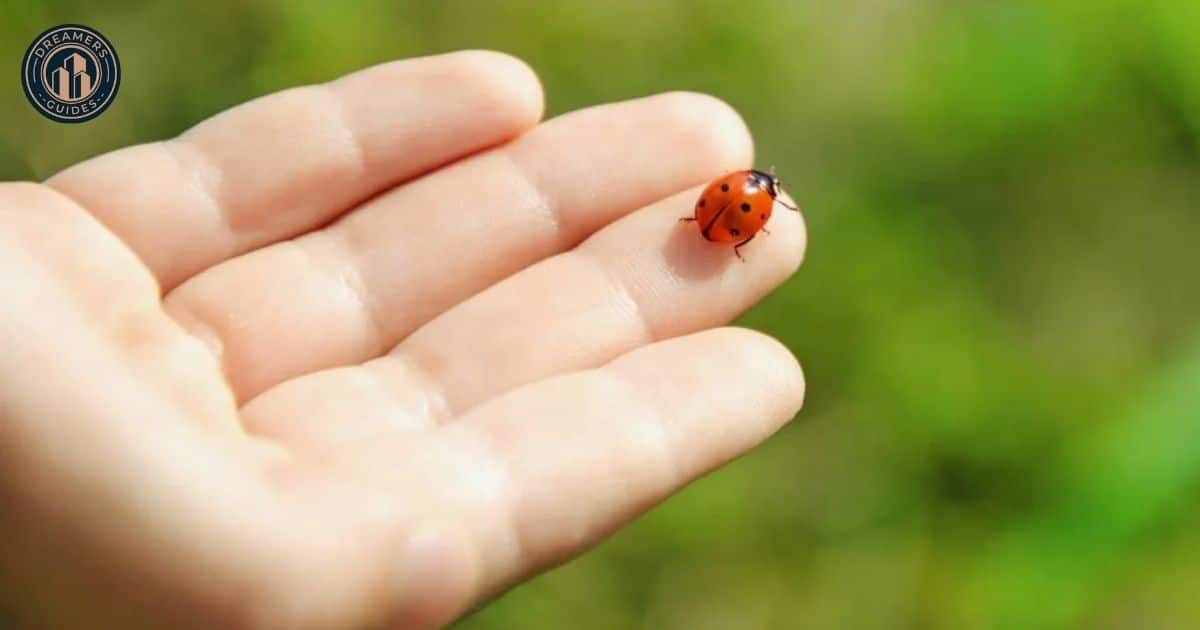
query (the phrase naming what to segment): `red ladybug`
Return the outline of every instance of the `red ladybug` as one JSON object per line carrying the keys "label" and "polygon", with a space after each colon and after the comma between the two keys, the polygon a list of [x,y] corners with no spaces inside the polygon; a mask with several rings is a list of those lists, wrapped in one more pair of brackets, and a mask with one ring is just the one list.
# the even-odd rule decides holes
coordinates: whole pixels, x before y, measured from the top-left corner
{"label": "red ladybug", "polygon": [[703,237],[711,242],[736,243],[734,250],[738,258],[742,259],[739,249],[753,239],[760,230],[769,234],[764,227],[771,215],[776,202],[794,211],[799,209],[780,200],[781,185],[772,168],[770,172],[751,170],[737,171],[715,180],[705,188],[694,207],[694,217],[685,217],[680,221],[694,221],[698,223]]}

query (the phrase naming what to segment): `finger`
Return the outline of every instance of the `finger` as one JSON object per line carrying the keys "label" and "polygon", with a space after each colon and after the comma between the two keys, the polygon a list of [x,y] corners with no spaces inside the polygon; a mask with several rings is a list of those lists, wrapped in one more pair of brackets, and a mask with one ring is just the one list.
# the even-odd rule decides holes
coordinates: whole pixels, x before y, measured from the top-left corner
{"label": "finger", "polygon": [[788,350],[768,337],[742,329],[718,329],[654,344],[630,353],[600,369],[540,381],[483,404],[458,421],[431,433],[379,436],[339,452],[331,466],[403,493],[423,509],[446,515],[463,524],[477,560],[475,596],[484,596],[585,549],[689,482],[759,443],[794,415],[802,403],[804,387],[799,367]]}
{"label": "finger", "polygon": [[596,229],[633,210],[750,162],[751,142],[741,118],[727,106],[707,96],[672,94],[586,110],[551,121],[505,146],[450,166],[380,197],[325,230],[239,258],[194,278],[167,298],[174,315],[200,335],[216,338],[230,382],[242,401],[285,379],[333,366],[356,364],[380,355],[432,317],[491,284],[548,255],[572,247]]}
{"label": "finger", "polygon": [[692,189],[653,205],[603,229],[575,249],[541,262],[448,311],[401,342],[389,356],[369,363],[385,384],[394,365],[420,369],[424,381],[438,388],[433,396],[444,400],[451,416],[509,389],[556,374],[599,366],[641,345],[728,323],[793,274],[802,259],[805,239],[802,221],[796,212],[775,213],[770,223],[772,235],[746,248],[744,264],[734,256],[731,245],[705,242],[694,225],[678,223],[678,218],[689,214],[701,189]]}
{"label": "finger", "polygon": [[47,183],[78,201],[141,256],[164,288],[171,288],[189,276],[226,258],[303,232],[324,223],[381,190],[454,159],[515,136],[540,119],[542,97],[537,79],[523,63],[499,53],[471,51],[383,64],[328,83],[283,91],[229,110],[171,140],[127,148],[83,162],[52,177]]}
{"label": "finger", "polygon": [[389,355],[358,366],[315,373],[267,391],[243,410],[249,430],[278,439],[295,448],[321,450],[332,444],[402,426],[422,429],[439,418],[448,418],[509,389],[560,373],[599,366],[641,345],[727,323],[793,274],[802,259],[806,239],[800,214],[780,211],[771,217],[771,237],[762,237],[745,249],[746,263],[737,260],[729,244],[708,243],[693,226],[676,222],[690,211],[700,190],[694,189],[662,201],[602,229],[576,249],[542,261],[449,310],[401,342]]}
{"label": "finger", "polygon": [[75,379],[81,371],[89,371],[85,385],[107,384],[121,380],[139,383],[138,394],[178,413],[143,414],[127,408],[133,430],[161,429],[163,423],[177,416],[219,433],[242,435],[234,402],[209,351],[164,313],[153,279],[129,249],[72,200],[43,185],[27,183],[0,183],[0,286],[5,287],[5,308],[0,309],[0,341],[7,377],[0,380],[16,389],[56,390],[62,395],[55,404],[68,404],[67,391],[89,389]]}

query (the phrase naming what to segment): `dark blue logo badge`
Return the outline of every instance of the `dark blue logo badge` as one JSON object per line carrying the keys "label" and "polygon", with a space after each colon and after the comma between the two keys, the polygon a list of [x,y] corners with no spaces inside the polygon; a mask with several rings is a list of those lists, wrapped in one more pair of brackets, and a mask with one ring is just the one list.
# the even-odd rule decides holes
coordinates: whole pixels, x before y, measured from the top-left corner
{"label": "dark blue logo badge", "polygon": [[34,39],[24,56],[22,64],[22,82],[26,96],[34,107],[47,118],[62,123],[81,123],[97,117],[111,104],[117,93],[121,77],[119,60],[112,44],[96,30],[81,25],[65,24],[47,30]]}

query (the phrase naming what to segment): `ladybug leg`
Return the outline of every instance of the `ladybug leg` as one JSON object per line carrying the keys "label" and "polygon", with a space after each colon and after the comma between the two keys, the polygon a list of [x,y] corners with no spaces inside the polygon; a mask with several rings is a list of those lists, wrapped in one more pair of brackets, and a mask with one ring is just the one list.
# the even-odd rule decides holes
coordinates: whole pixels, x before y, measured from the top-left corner
{"label": "ladybug leg", "polygon": [[679,219],[679,222],[689,222],[696,221],[697,219],[693,217],[683,217]]}
{"label": "ladybug leg", "polygon": [[759,229],[759,230],[767,235],[770,235],[771,233],[764,227]]}
{"label": "ladybug leg", "polygon": [[735,254],[741,261],[745,262],[746,259],[740,254],[740,248],[748,243],[754,239],[757,234],[753,234],[747,239],[736,244],[734,248]]}

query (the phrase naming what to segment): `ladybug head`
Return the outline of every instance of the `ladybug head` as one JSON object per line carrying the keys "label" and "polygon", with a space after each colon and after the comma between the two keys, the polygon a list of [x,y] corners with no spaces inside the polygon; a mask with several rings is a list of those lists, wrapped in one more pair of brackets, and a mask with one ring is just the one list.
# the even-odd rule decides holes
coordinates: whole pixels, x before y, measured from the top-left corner
{"label": "ladybug head", "polygon": [[767,172],[757,171],[758,170],[751,171],[751,177],[755,179],[759,187],[768,191],[773,200],[777,200],[780,204],[793,211],[799,211],[798,207],[792,205],[778,198],[782,191],[782,185],[779,179],[775,174],[775,168],[773,165]]}
{"label": "ladybug head", "polygon": [[758,188],[766,190],[773,198],[778,197],[781,191],[781,184],[774,172],[773,165],[768,172],[753,170],[751,172],[751,177]]}

